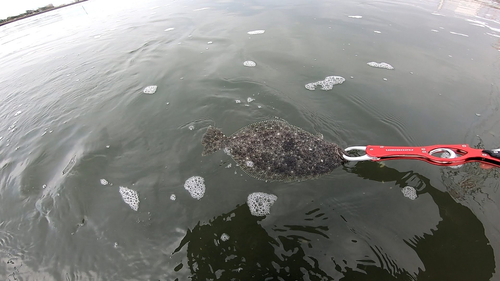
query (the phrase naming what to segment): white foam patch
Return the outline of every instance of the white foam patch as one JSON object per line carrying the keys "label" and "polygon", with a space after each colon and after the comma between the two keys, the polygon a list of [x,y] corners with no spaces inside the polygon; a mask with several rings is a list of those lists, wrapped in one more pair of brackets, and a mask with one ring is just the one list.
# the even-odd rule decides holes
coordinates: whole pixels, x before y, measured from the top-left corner
{"label": "white foam patch", "polygon": [[496,32],[500,32],[500,30],[499,28],[495,28],[490,26],[485,22],[474,20],[467,19],[467,21],[471,22],[471,24],[477,26],[481,27],[485,27],[491,30]]}
{"label": "white foam patch", "polygon": [[490,29],[492,31],[496,32],[500,32],[500,29],[498,28],[494,28],[490,26],[486,25],[486,27]]}
{"label": "white foam patch", "polygon": [[486,33],[487,35],[495,37],[500,38],[500,35],[490,33]]}
{"label": "white foam patch", "polygon": [[250,194],[247,199],[247,204],[249,207],[251,214],[255,216],[264,216],[270,214],[270,209],[271,207],[277,199],[277,196],[272,194],[268,194],[261,192],[257,192]]}
{"label": "white foam patch", "polygon": [[256,35],[265,33],[265,30],[254,30],[252,31],[248,31],[247,33],[251,35]]}
{"label": "white foam patch", "polygon": [[246,166],[251,167],[255,166],[253,165],[255,164],[251,161],[246,161]]}
{"label": "white foam patch", "polygon": [[351,18],[360,19],[363,17],[359,15],[351,15],[347,17]]}
{"label": "white foam patch", "polygon": [[143,92],[146,94],[154,94],[156,91],[157,90],[157,86],[155,85],[150,85],[152,86],[148,86],[144,88]]}
{"label": "white foam patch", "polygon": [[257,64],[253,61],[244,61],[243,64],[244,66],[251,67],[255,67],[256,65]]}
{"label": "white foam patch", "polygon": [[235,100],[235,103],[239,104],[240,102],[241,104],[241,100],[237,100],[239,99]]}
{"label": "white foam patch", "polygon": [[191,125],[187,128],[190,130],[194,130],[195,127],[192,125]]}
{"label": "white foam patch", "polygon": [[379,63],[375,62],[371,62],[367,63],[367,64],[372,67],[385,69],[392,70],[395,68],[391,65],[387,63],[383,62]]}
{"label": "white foam patch", "polygon": [[105,179],[100,179],[100,181],[101,185],[105,185],[103,186],[108,185],[108,181]]}
{"label": "white foam patch", "polygon": [[174,30],[176,28],[171,28],[173,27],[169,28],[168,28],[164,30],[166,32]]}
{"label": "white foam patch", "polygon": [[130,208],[134,210],[135,211],[137,211],[139,207],[139,202],[138,194],[137,192],[126,187],[120,186],[119,189],[119,191],[121,195],[124,202],[130,206]]}
{"label": "white foam patch", "polygon": [[469,37],[469,35],[461,33],[454,32],[450,31],[450,34],[457,35],[465,37]]}
{"label": "white foam patch", "polygon": [[228,234],[224,233],[223,233],[220,238],[222,240],[220,241],[225,241],[229,240],[230,236]]}
{"label": "white foam patch", "polygon": [[414,188],[410,186],[406,186],[401,190],[404,196],[410,199],[411,200],[415,200],[417,198],[417,194],[415,188]]}
{"label": "white foam patch", "polygon": [[248,97],[247,100],[248,103],[250,103],[255,100],[256,99],[254,99],[250,97]]}
{"label": "white foam patch", "polygon": [[191,197],[195,198],[195,199],[199,200],[203,197],[205,193],[205,189],[204,178],[203,178],[199,176],[194,176],[188,179],[187,179],[184,185],[184,188],[190,193]]}
{"label": "white foam patch", "polygon": [[17,124],[17,120],[15,121],[14,121],[12,125],[8,127],[8,131],[11,132],[13,132],[17,129],[16,124]]}
{"label": "white foam patch", "polygon": [[324,79],[326,80],[318,81],[313,83],[309,83],[305,85],[305,88],[312,91],[316,89],[317,86],[321,86],[322,91],[323,90],[330,90],[332,89],[334,85],[341,84],[345,81],[345,78],[344,78],[340,76],[329,76]]}
{"label": "white foam patch", "polygon": [[486,22],[479,21],[470,19],[466,19],[466,21],[479,25],[484,27],[485,26],[487,25]]}
{"label": "white foam patch", "polygon": [[170,200],[175,201],[176,200],[176,196],[177,195],[173,194],[170,196]]}
{"label": "white foam patch", "polygon": [[381,34],[381,31],[375,30],[374,33]]}

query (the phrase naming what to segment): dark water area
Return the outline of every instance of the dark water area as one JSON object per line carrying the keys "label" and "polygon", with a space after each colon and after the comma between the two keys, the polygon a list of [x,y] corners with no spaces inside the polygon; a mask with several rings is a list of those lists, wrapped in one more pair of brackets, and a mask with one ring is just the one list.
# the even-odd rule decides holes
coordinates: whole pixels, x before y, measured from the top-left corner
{"label": "dark water area", "polygon": [[[9,280],[500,280],[497,270],[500,252],[499,169],[483,169],[475,162],[454,169],[411,160],[347,163],[319,179],[296,182],[263,182],[244,173],[229,156],[220,151],[203,157],[202,136],[212,124],[228,135],[249,124],[277,117],[343,147],[373,144],[412,146],[464,143],[487,149],[499,148],[500,14],[498,1],[102,1],[91,1],[0,26],[0,278]],[[277,198],[266,216],[254,216],[247,199],[258,191]],[[346,80],[328,90],[309,90],[305,86],[330,76],[341,76]],[[202,177],[206,189],[198,201],[185,187],[185,182],[193,176]],[[418,197],[412,201],[401,193],[407,185],[415,189]],[[371,67],[368,62],[389,63],[394,69]],[[157,85],[155,94],[143,94],[144,87]],[[245,61],[253,61],[255,66],[244,66]]]}

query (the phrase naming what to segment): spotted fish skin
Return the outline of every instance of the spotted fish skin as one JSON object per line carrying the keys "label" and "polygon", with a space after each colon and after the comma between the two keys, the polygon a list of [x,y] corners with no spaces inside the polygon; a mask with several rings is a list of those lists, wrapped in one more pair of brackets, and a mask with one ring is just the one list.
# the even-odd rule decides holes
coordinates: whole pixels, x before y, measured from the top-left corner
{"label": "spotted fish skin", "polygon": [[231,136],[227,137],[217,128],[209,127],[201,142],[205,148],[202,155],[207,155],[221,149],[231,156],[238,165],[248,174],[258,179],[270,181],[298,181],[317,178],[331,172],[346,161],[342,157],[344,150],[334,143],[326,141],[321,138],[282,120],[269,120],[248,125],[242,128]]}

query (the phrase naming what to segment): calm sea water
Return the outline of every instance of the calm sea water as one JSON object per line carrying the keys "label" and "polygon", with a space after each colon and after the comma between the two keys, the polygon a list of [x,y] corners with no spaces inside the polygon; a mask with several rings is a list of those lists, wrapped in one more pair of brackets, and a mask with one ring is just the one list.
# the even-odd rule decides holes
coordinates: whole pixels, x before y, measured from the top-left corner
{"label": "calm sea water", "polygon": [[[478,164],[468,164],[455,170],[415,161],[401,161],[349,163],[318,180],[289,183],[259,181],[245,174],[222,151],[202,158],[201,138],[209,125],[216,125],[229,135],[247,124],[278,117],[345,147],[355,145],[427,145],[441,143],[464,143],[489,149],[500,147],[499,96],[500,74],[500,12],[498,2],[478,1],[125,1],[92,1],[0,26],[0,277],[5,280],[499,280],[500,230],[499,169],[482,170]],[[251,216],[247,202],[248,195],[257,191],[275,195],[277,199],[266,217]],[[206,189],[203,199],[195,200],[184,188],[185,181],[192,176],[204,177]],[[346,81],[330,90],[306,90],[305,85],[333,75],[342,76]],[[120,192],[120,185],[138,193],[138,211],[127,205]],[[414,201],[403,196],[402,188],[412,185],[419,195]],[[389,62],[395,70],[368,67],[367,62]],[[157,92],[149,96],[141,92],[149,85],[158,85]],[[244,67],[243,61],[255,61],[256,67]],[[265,30],[260,34],[247,34],[254,30]]]}

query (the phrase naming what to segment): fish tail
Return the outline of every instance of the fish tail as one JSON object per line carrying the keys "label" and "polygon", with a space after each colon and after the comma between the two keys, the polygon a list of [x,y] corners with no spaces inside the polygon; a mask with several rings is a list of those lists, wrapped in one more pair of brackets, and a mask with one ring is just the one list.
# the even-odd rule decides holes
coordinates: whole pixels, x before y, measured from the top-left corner
{"label": "fish tail", "polygon": [[204,147],[204,149],[201,156],[205,156],[213,153],[221,149],[222,149],[223,146],[227,139],[226,137],[221,130],[212,126],[210,126],[207,130],[202,139],[202,144]]}

